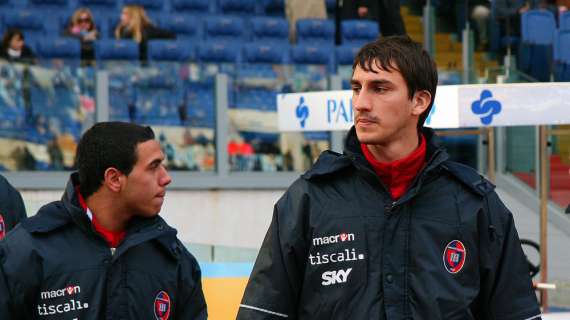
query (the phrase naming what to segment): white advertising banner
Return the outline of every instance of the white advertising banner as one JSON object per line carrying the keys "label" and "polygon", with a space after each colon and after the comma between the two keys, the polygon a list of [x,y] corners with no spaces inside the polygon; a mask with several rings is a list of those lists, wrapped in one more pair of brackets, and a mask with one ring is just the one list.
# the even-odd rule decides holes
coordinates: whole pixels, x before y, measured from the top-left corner
{"label": "white advertising banner", "polygon": [[[425,125],[434,128],[451,128],[497,126],[538,125],[570,124],[570,83],[526,83],[524,84],[470,85],[438,86],[434,105]],[[280,131],[324,131],[347,130],[353,125],[352,98],[351,90],[282,94],[277,95],[278,125]]]}

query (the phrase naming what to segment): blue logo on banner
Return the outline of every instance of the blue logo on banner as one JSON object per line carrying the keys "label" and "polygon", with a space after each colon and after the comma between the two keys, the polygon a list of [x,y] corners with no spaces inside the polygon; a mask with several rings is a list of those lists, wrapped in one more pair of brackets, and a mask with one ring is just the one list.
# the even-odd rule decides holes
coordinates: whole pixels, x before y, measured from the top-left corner
{"label": "blue logo on banner", "polygon": [[301,97],[299,103],[299,104],[296,108],[296,116],[299,120],[300,122],[301,128],[305,128],[305,123],[307,119],[309,116],[309,109],[307,105],[306,106],[304,97]]}
{"label": "blue logo on banner", "polygon": [[432,106],[432,107],[427,117],[425,122],[428,126],[431,122],[432,116],[435,112],[436,111],[436,107],[435,102]]}
{"label": "blue logo on banner", "polygon": [[493,120],[493,116],[498,115],[501,111],[502,107],[500,102],[494,99],[490,90],[483,90],[480,96],[480,99],[473,102],[471,106],[472,112],[480,117],[481,123],[484,125],[490,125]]}

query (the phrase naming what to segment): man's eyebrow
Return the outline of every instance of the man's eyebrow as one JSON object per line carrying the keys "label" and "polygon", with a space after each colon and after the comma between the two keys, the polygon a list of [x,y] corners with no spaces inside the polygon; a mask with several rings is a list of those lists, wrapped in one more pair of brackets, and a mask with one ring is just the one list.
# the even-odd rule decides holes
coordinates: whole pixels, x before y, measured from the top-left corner
{"label": "man's eyebrow", "polygon": [[156,158],[151,161],[148,165],[149,167],[152,166],[157,165],[163,162],[164,158],[165,157],[159,157],[161,158]]}
{"label": "man's eyebrow", "polygon": [[[372,80],[369,82],[373,85],[389,85],[394,84],[390,81],[385,79],[380,79],[376,80]],[[361,83],[360,81],[353,79],[352,78],[350,82],[352,86],[353,85],[360,85]]]}

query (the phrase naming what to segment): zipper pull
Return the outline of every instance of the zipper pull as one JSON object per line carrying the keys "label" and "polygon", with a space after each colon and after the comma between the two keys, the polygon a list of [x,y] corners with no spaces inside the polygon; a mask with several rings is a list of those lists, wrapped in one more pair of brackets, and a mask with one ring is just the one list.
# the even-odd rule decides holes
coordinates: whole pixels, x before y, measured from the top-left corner
{"label": "zipper pull", "polygon": [[116,249],[117,248],[111,248],[110,247],[111,255],[114,256]]}

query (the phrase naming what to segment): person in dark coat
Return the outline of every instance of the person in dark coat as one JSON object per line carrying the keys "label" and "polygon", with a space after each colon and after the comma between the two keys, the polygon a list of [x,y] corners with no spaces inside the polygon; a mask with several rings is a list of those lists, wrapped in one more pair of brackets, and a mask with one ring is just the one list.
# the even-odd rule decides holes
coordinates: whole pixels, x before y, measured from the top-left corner
{"label": "person in dark coat", "polygon": [[43,206],[36,215],[22,222],[0,242],[0,312],[2,319],[78,319],[87,320],[110,319],[161,319],[166,320],[207,319],[206,305],[201,284],[201,273],[198,263],[177,238],[176,231],[158,215],[163,203],[167,187],[171,179],[163,164],[164,156],[151,128],[128,123],[108,122],[96,124],[83,135],[78,145],[76,161],[78,172],[72,173],[62,199]]}
{"label": "person in dark coat", "polygon": [[99,32],[95,24],[93,16],[91,12],[88,8],[78,8],[73,14],[69,24],[64,32],[65,36],[77,38],[81,44],[81,59],[85,62],[93,61],[95,59],[94,48],[94,43],[99,37]]}
{"label": "person in dark coat", "polygon": [[274,319],[320,320],[339,319],[430,319],[540,319],[540,312],[512,215],[494,191],[494,186],[471,168],[452,161],[434,132],[422,126],[433,105],[437,84],[437,68],[429,54],[407,36],[383,37],[362,47],[355,58],[351,82],[355,124],[347,135],[343,154],[328,151],[323,153],[312,168],[291,185],[275,206],[272,221],[257,258],[239,309],[237,320]]}
{"label": "person in dark coat", "polygon": [[3,36],[2,42],[2,46],[0,50],[0,58],[11,62],[34,64],[36,59],[35,54],[29,46],[25,44],[24,34],[18,29],[8,29]]}
{"label": "person in dark coat", "polygon": [[21,195],[4,177],[0,175],[0,241],[4,238],[8,232],[27,217],[25,207]]}
{"label": "person in dark coat", "polygon": [[122,9],[120,21],[115,30],[115,39],[131,39],[139,44],[139,58],[142,62],[147,60],[148,41],[154,39],[175,39],[176,35],[169,31],[156,27],[148,17],[143,7],[138,5],[125,5]]}

